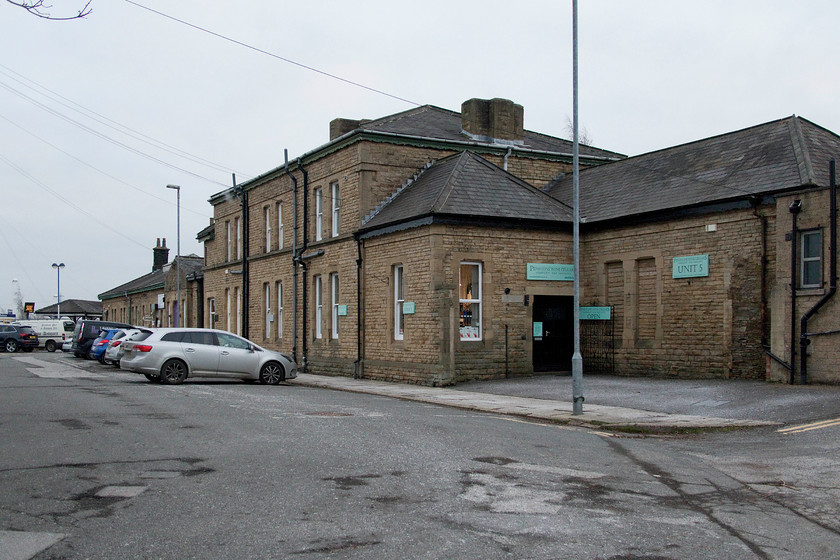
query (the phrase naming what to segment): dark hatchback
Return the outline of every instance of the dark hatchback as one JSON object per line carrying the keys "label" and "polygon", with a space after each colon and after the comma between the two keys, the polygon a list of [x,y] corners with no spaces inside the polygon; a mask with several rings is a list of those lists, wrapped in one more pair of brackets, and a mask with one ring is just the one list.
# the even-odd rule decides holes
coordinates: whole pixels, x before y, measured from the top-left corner
{"label": "dark hatchback", "polygon": [[110,329],[131,328],[131,325],[123,323],[105,321],[99,320],[81,319],[76,323],[71,350],[77,358],[89,358],[89,354],[92,344],[100,335],[100,331]]}
{"label": "dark hatchback", "polygon": [[19,349],[30,352],[39,345],[38,338],[33,328],[28,326],[6,325],[0,325],[0,350],[11,353],[15,352]]}

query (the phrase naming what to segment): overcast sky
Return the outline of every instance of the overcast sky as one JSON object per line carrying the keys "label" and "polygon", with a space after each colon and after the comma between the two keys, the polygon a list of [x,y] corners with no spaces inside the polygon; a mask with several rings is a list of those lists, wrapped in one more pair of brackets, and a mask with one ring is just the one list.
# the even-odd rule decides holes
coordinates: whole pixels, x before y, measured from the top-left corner
{"label": "overcast sky", "polygon": [[[181,185],[181,253],[204,254],[195,237],[213,215],[207,198],[233,184],[282,165],[284,148],[292,159],[327,142],[331,118],[378,118],[426,103],[457,111],[467,98],[507,97],[524,106],[526,129],[566,137],[572,112],[572,2],[495,0],[398,2],[392,0],[279,2],[251,0],[135,0],[92,0],[93,12],[83,20],[47,21],[0,0],[0,308],[13,308],[16,290],[38,308],[55,303],[57,276],[50,264],[62,261],[61,298],[95,300],[98,294],[150,272],[155,239],[165,237],[173,258],[176,251],[176,193],[165,185]],[[797,114],[840,133],[840,2],[581,0],[579,10],[580,120],[595,146],[631,155],[679,144]],[[84,5],[82,0],[55,0],[52,15],[61,16]],[[285,59],[385,92],[392,98],[281,60]],[[218,37],[222,35],[263,52]]]}

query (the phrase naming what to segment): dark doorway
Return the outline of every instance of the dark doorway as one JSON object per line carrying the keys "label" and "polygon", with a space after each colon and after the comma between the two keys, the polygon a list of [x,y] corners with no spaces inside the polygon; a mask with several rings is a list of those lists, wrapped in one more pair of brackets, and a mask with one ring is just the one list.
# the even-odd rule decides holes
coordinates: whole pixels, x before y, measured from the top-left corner
{"label": "dark doorway", "polygon": [[533,366],[535,372],[571,371],[571,361],[574,349],[574,325],[573,296],[547,296],[535,295],[533,306]]}

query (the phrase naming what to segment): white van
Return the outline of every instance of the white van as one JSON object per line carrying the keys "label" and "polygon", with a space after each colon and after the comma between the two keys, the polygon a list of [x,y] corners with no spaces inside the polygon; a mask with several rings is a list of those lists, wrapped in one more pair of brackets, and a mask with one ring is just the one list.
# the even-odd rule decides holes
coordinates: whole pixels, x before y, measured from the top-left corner
{"label": "white van", "polygon": [[50,352],[54,352],[57,348],[61,348],[64,341],[72,339],[75,324],[72,320],[68,319],[57,320],[53,319],[24,320],[16,321],[12,324],[32,327],[38,336],[39,346],[44,348]]}

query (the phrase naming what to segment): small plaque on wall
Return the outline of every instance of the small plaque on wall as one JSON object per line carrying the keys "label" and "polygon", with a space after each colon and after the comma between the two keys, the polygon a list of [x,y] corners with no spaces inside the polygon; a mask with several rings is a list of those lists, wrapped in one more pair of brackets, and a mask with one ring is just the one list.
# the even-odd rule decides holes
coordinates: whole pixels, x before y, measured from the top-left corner
{"label": "small plaque on wall", "polygon": [[672,272],[672,278],[684,278],[705,277],[709,276],[709,254],[697,255],[678,257],[673,257]]}
{"label": "small plaque on wall", "polygon": [[414,314],[415,312],[415,302],[403,302],[403,314],[405,315],[410,314]]}

